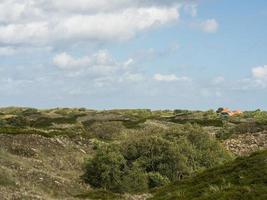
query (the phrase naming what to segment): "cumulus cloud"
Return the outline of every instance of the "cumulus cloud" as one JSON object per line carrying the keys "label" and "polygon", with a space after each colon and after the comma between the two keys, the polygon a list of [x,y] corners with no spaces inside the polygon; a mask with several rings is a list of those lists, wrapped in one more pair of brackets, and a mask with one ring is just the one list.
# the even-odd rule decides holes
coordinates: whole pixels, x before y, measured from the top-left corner
{"label": "cumulus cloud", "polygon": [[144,1],[116,0],[79,0],[75,1],[51,0],[3,0],[0,4],[0,43],[11,45],[25,44],[38,45],[44,45],[54,43],[60,41],[69,42],[85,40],[98,40],[102,41],[117,40],[127,40],[140,32],[156,26],[163,25],[179,19],[178,7],[174,0],[165,2],[148,0]]}
{"label": "cumulus cloud", "polygon": [[50,32],[49,28],[49,24],[46,22],[33,22],[35,23],[17,24],[0,25],[0,43],[7,44],[5,45],[22,44],[36,44],[41,45],[46,43],[49,39]]}
{"label": "cumulus cloud", "polygon": [[101,50],[96,53],[90,56],[86,56],[79,58],[75,58],[67,53],[65,52],[56,55],[53,59],[53,64],[59,68],[63,70],[69,70],[78,71],[85,68],[87,69],[92,68],[90,69],[95,68],[95,70],[99,70],[99,71],[103,70],[100,68],[108,68],[112,69],[112,68],[116,69],[117,64],[113,59],[111,55],[105,50]]}
{"label": "cumulus cloud", "polygon": [[39,4],[46,8],[58,10],[64,12],[71,12],[69,11],[75,12],[79,12],[83,11],[90,12],[95,12],[104,11],[106,12],[111,11],[118,10],[131,7],[141,7],[162,6],[176,6],[179,4],[185,2],[182,0],[168,0],[164,1],[160,0],[134,0],[136,1],[128,0],[78,0],[74,1],[56,0],[47,0],[45,1],[40,1]]}
{"label": "cumulus cloud", "polygon": [[203,32],[212,33],[216,33],[219,27],[219,26],[218,22],[214,19],[208,19],[200,23],[200,26],[201,30],[205,31]]}
{"label": "cumulus cloud", "polygon": [[265,66],[261,66],[252,68],[252,76],[257,79],[262,79],[267,80],[267,65],[263,65]]}
{"label": "cumulus cloud", "polygon": [[90,65],[90,58],[88,57],[86,57],[78,59],[73,58],[72,56],[64,52],[55,56],[53,60],[54,65],[61,69],[73,69],[88,65],[89,63]]}
{"label": "cumulus cloud", "polygon": [[66,76],[71,77],[90,77],[91,79],[96,81],[99,85],[103,85],[102,81],[113,81],[117,82],[128,81],[139,81],[143,80],[143,76],[138,72],[136,68],[132,67],[135,61],[131,58],[125,61],[118,61],[106,50],[101,50],[93,54],[82,57],[77,58],[65,52],[55,55],[52,61],[54,66],[63,71]]}
{"label": "cumulus cloud", "polygon": [[179,15],[176,8],[154,8],[149,8],[127,9],[120,13],[104,13],[93,15],[77,15],[66,19],[59,24],[57,32],[60,32],[64,30],[65,36],[63,36],[67,39],[75,38],[86,39],[109,40],[119,39],[123,40],[128,39],[132,37],[137,33],[144,30],[155,26],[164,24],[178,19]]}
{"label": "cumulus cloud", "polygon": [[155,74],[153,78],[155,79],[153,80],[167,82],[179,81],[183,81],[188,82],[186,81],[191,81],[191,79],[187,77],[183,76],[184,77],[178,77],[174,74]]}

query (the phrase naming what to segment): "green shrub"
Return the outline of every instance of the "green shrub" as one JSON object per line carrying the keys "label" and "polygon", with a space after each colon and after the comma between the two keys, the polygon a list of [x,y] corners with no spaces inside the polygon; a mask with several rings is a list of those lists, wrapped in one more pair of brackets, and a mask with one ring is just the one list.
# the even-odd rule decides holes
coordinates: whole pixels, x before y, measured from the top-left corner
{"label": "green shrub", "polygon": [[119,194],[116,194],[106,190],[100,189],[96,190],[93,190],[89,192],[79,194],[74,196],[76,198],[82,199],[99,200],[124,200],[123,195]]}
{"label": "green shrub", "polygon": [[13,117],[6,119],[6,124],[11,125],[9,126],[20,127],[25,127],[29,125],[30,123],[25,117],[21,116],[17,116]]}
{"label": "green shrub", "polygon": [[95,187],[102,188],[117,192],[139,192],[144,191],[148,188],[158,187],[184,178],[195,172],[221,164],[232,158],[215,139],[211,138],[202,128],[198,126],[187,125],[180,129],[175,129],[160,133],[154,133],[150,135],[134,134],[129,136],[121,142],[113,143],[102,143],[96,146],[96,154],[88,160],[86,167],[86,172],[85,177],[88,183]]}
{"label": "green shrub", "polygon": [[149,186],[151,188],[160,187],[166,185],[170,183],[170,180],[166,177],[161,175],[160,173],[156,172],[150,172],[149,174],[148,172],[148,176]]}
{"label": "green shrub", "polygon": [[164,176],[168,177],[172,181],[178,180],[181,174],[187,173],[186,163],[186,159],[179,151],[178,146],[174,143],[163,138],[159,136],[145,136],[137,138],[128,140],[122,144],[123,148],[123,155],[129,162],[137,164],[143,169],[147,172],[158,172]]}
{"label": "green shrub", "polygon": [[225,200],[263,200],[267,199],[267,189],[266,185],[267,181],[267,150],[255,153],[254,153],[248,157],[237,158],[237,159],[224,165],[211,169],[210,169],[184,181],[177,182],[156,190],[154,190],[154,194],[151,200]]}
{"label": "green shrub", "polygon": [[[136,139],[135,141],[127,141],[122,144],[103,144],[99,146],[95,155],[87,161],[86,167],[85,180],[94,187],[106,189],[117,192],[139,192],[144,191],[149,187],[156,186],[167,183],[169,178],[171,181],[178,180],[183,173],[186,172],[185,157],[179,153],[177,145],[159,137],[152,136],[152,137]],[[150,186],[148,180],[148,174],[149,172],[157,174],[153,176],[150,173]]]}
{"label": "green shrub", "polygon": [[148,188],[148,180],[146,172],[140,168],[136,166],[132,166],[134,167],[128,169],[124,175],[122,179],[122,191],[125,192],[132,193],[145,192]]}
{"label": "green shrub", "polygon": [[187,124],[180,129],[173,129],[165,134],[166,139],[173,141],[178,145],[180,153],[186,157],[187,167],[187,171],[195,172],[201,170],[219,165],[227,161],[232,159],[231,155],[227,152],[217,140],[209,135],[203,128],[198,125]]}
{"label": "green shrub", "polygon": [[123,126],[121,122],[113,121],[105,121],[103,122],[93,122],[86,127],[87,130],[92,138],[96,138],[104,140],[111,140],[115,138],[120,135],[120,133],[123,128]]}
{"label": "green shrub", "polygon": [[116,192],[131,192],[129,193],[136,192],[145,191],[148,187],[148,182],[146,173],[142,169],[135,166],[129,167],[125,159],[119,150],[118,146],[104,144],[99,147],[95,156],[88,159],[86,165],[86,173],[84,176],[85,180],[94,187],[98,188],[102,188]]}
{"label": "green shrub", "polygon": [[107,189],[113,191],[117,192],[121,192],[122,186],[122,179],[124,175],[124,172],[127,170],[126,161],[116,146],[110,145],[105,145],[100,148],[97,151],[95,156],[87,160],[86,169],[85,180],[94,187]]}

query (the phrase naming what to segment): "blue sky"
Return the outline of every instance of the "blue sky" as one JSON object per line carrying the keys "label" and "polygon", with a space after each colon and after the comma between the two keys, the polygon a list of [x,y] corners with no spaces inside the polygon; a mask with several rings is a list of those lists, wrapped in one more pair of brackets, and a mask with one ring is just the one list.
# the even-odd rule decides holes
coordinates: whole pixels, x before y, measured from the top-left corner
{"label": "blue sky", "polygon": [[228,107],[234,109],[252,110],[258,108],[267,110],[267,104],[267,2],[263,0],[248,1],[210,0],[170,0],[166,1],[154,0],[78,0],[74,2],[61,0],[1,0],[0,5],[0,106],[23,106],[43,108],[56,107],[85,107],[97,109],[131,108],[172,109],[180,108],[191,109],[215,109],[220,106]]}

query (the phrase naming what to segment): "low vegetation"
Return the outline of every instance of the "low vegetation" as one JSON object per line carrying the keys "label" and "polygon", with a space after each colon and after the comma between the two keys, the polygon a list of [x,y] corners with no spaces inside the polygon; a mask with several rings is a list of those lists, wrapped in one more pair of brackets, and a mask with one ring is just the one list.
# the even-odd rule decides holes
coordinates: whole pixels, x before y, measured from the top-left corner
{"label": "low vegetation", "polygon": [[196,176],[186,180],[178,182],[154,191],[154,196],[151,200],[189,200],[212,200],[216,199],[221,200],[231,199],[236,200],[263,200],[267,199],[267,151],[264,151],[255,153],[248,157],[239,158],[234,161],[222,166],[203,172]]}
{"label": "low vegetation", "polygon": [[[164,188],[175,188],[177,184],[184,184],[191,180],[202,181],[195,178],[202,174],[209,173],[211,169],[218,169],[231,161],[240,155],[248,155],[252,152],[265,148],[267,142],[261,142],[266,139],[267,127],[267,112],[258,110],[244,112],[243,114],[230,117],[220,115],[213,110],[205,111],[172,110],[154,111],[144,109],[96,111],[83,108],[72,109],[64,108],[41,110],[29,108],[22,108],[10,107],[8,108],[0,108],[0,151],[7,155],[0,162],[0,199],[5,197],[21,199],[41,198],[48,199],[66,198],[75,199],[79,198],[100,199],[131,199],[135,194],[140,195],[136,198],[146,199],[152,191],[162,191],[162,196],[157,192],[154,198],[164,199]],[[206,180],[208,189],[203,193],[208,194],[229,187],[235,187],[232,182],[214,184],[217,179]],[[189,197],[192,189],[175,191],[170,198],[177,199],[175,195]],[[246,141],[253,137],[253,141]],[[131,196],[126,198],[125,193]]]}
{"label": "low vegetation", "polygon": [[231,159],[231,157],[216,140],[209,136],[201,127],[188,124],[179,129],[173,129],[165,131],[154,132],[147,135],[143,135],[137,134],[129,136],[120,142],[100,144],[97,148],[96,154],[87,160],[85,179],[89,184],[95,187],[106,189],[116,192],[142,192],[152,188],[162,186],[174,181],[182,179],[202,170],[216,166],[225,162]]}

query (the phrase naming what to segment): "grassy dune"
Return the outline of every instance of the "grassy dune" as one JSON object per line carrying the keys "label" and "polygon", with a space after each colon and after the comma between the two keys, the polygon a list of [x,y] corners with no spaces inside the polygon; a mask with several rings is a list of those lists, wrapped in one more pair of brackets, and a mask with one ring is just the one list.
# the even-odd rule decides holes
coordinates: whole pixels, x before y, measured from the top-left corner
{"label": "grassy dune", "polygon": [[263,200],[267,199],[267,151],[264,151],[255,153],[248,157],[239,158],[223,166],[208,170],[192,178],[179,182],[173,184],[154,191],[154,196],[151,200],[212,200]]}

